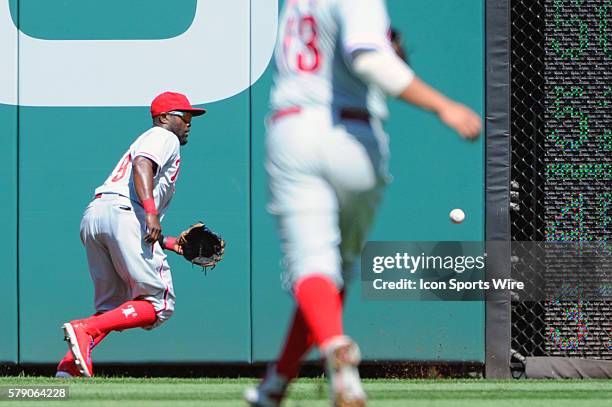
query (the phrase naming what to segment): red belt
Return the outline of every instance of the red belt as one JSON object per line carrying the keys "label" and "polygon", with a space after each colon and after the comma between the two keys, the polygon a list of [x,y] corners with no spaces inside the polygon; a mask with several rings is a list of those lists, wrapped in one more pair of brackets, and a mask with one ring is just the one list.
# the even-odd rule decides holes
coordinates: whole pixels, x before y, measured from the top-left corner
{"label": "red belt", "polygon": [[[368,111],[359,109],[342,108],[344,109],[340,109],[339,115],[340,119],[345,120],[350,120],[361,121],[367,123],[369,123],[371,117]],[[302,108],[298,106],[294,106],[279,110],[278,110],[273,113],[270,120],[274,122],[284,117],[295,114],[301,113]]]}
{"label": "red belt", "polygon": [[271,117],[271,121],[275,122],[281,118],[286,116],[300,113],[302,110],[302,108],[297,106],[292,106],[294,107],[291,107],[275,111],[272,115]]}

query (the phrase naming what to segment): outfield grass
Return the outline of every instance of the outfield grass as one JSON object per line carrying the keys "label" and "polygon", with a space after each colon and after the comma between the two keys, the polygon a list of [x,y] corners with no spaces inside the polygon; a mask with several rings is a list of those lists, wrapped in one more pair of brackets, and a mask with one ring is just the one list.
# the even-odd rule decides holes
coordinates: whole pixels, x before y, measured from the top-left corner
{"label": "outfield grass", "polygon": [[[567,407],[612,406],[612,381],[597,380],[531,381],[491,381],[475,380],[365,380],[365,386],[370,398],[369,407],[469,407],[501,406],[532,407],[548,406]],[[41,406],[45,405],[98,406],[108,407],[119,406],[161,406],[180,407],[189,406],[212,407],[246,406],[241,400],[243,389],[254,380],[247,379],[230,379],[114,378],[74,379],[63,381],[49,378],[31,377],[0,377],[0,386],[23,386],[68,385],[70,394],[69,401],[42,402],[36,401],[0,402],[0,406]],[[329,406],[326,396],[325,383],[322,379],[303,379],[293,384],[285,407],[318,407]]]}

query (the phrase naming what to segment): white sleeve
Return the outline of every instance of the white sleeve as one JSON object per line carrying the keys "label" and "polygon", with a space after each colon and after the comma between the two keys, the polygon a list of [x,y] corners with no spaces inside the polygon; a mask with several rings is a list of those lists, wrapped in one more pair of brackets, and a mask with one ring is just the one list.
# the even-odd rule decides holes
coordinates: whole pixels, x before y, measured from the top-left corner
{"label": "white sleeve", "polygon": [[345,55],[350,55],[357,50],[364,50],[383,49],[391,47],[389,38],[390,22],[385,2],[384,0],[338,0],[338,10],[342,36],[342,42]]}
{"label": "white sleeve", "polygon": [[353,69],[358,76],[367,83],[372,83],[382,89],[386,94],[397,97],[405,90],[415,77],[413,70],[393,52],[376,50],[357,53],[353,60]]}
{"label": "white sleeve", "polygon": [[163,167],[175,156],[180,144],[176,136],[167,132],[155,131],[153,130],[143,137],[143,138],[136,148],[133,154],[134,159],[139,156],[145,157],[151,160],[157,164],[157,172]]}

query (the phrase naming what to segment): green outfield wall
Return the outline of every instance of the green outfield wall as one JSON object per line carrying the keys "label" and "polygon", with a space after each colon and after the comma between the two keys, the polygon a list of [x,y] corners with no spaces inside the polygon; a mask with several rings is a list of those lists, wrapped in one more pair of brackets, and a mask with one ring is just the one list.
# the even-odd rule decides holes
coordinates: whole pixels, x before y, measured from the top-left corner
{"label": "green outfield wall", "polygon": [[[54,363],[66,352],[60,328],[64,321],[93,314],[93,290],[79,236],[80,218],[96,187],[102,183],[132,140],[151,125],[146,101],[167,88],[183,92],[210,111],[205,117],[194,120],[189,142],[181,151],[182,160],[176,195],[162,226],[171,235],[200,219],[222,233],[228,243],[224,261],[207,275],[169,254],[177,300],[175,315],[158,330],[112,333],[94,353],[94,361],[130,363],[183,362],[262,362],[276,357],[294,303],[280,287],[281,256],[274,218],[266,212],[267,190],[263,163],[266,113],[271,82],[269,15],[277,13],[275,0],[234,0],[227,2],[188,0],[162,1],[0,0],[0,20],[11,21],[15,31],[0,28],[0,53],[11,56],[0,83],[1,172],[0,247],[4,247],[4,266],[0,276],[0,362]],[[390,102],[391,116],[386,128],[391,137],[393,183],[388,188],[371,236],[371,240],[482,240],[484,236],[484,142],[464,143],[433,116],[397,102]],[[484,304],[477,302],[377,302],[361,300],[358,284],[351,286],[345,319],[347,331],[361,343],[366,360],[411,360],[484,361]],[[393,25],[403,30],[412,68],[424,79],[482,114],[484,97],[484,1],[440,0],[421,2],[390,0],[388,4]],[[114,78],[109,74],[131,59],[130,47],[151,59],[143,60],[142,82],[130,73]],[[198,31],[202,15],[227,45],[217,48],[203,37],[201,48],[186,41]],[[85,41],[109,56],[108,67],[86,57],[87,49],[78,48]],[[462,225],[451,225],[447,213],[458,206],[469,215]],[[99,83],[71,87],[97,68],[101,72]],[[75,60],[64,67],[53,58],[58,55]],[[247,26],[247,30],[230,30],[234,23]],[[231,6],[237,21],[226,21]]]}
{"label": "green outfield wall", "polygon": [[0,221],[0,228],[3,232],[0,236],[0,245],[3,255],[3,269],[0,273],[0,297],[2,301],[0,312],[0,360],[11,362],[17,362],[18,339],[17,276],[17,216],[17,117],[17,108],[13,106],[0,106],[0,127],[2,135],[2,149],[0,149],[0,186],[3,198],[1,202]]}

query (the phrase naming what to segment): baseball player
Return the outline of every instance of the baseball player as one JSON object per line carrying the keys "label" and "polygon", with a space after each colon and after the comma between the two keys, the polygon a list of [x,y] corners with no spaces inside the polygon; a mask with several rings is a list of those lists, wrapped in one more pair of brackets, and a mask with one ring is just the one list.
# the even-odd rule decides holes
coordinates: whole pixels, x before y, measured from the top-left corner
{"label": "baseball player", "polygon": [[187,144],[192,118],[206,113],[205,109],[193,108],[185,95],[166,91],[154,98],[150,109],[154,125],[133,142],[104,183],[95,190],[95,197],[85,210],[80,227],[80,236],[87,253],[89,270],[94,284],[96,313],[90,317],[65,323],[63,329],[69,350],[57,367],[56,377],[93,376],[91,350],[110,332],[139,327],[151,329],[160,325],[172,315],[175,298],[170,271],[163,248],[181,254],[181,249],[172,237],[161,238],[161,222],[172,198],[180,168],[180,146]]}
{"label": "baseball player", "polygon": [[360,361],[360,352],[356,343],[344,333],[342,324],[343,292],[351,270],[360,253],[389,176],[387,171],[388,141],[382,125],[387,116],[386,97],[392,96],[435,113],[439,119],[466,139],[476,138],[480,134],[481,118],[468,108],[447,98],[423,82],[394,51],[389,39],[390,23],[384,0],[287,0],[281,13],[275,56],[276,67],[267,132],[267,169],[271,194],[270,212],[277,216],[286,265],[283,281],[296,300],[296,308],[284,346],[276,364],[271,365],[259,386],[246,389],[245,398],[253,407],[279,407],[289,382],[297,376],[301,359],[313,345],[318,347],[323,358],[330,386],[330,398],[335,406],[366,406],[366,396],[361,384],[357,367]]}

